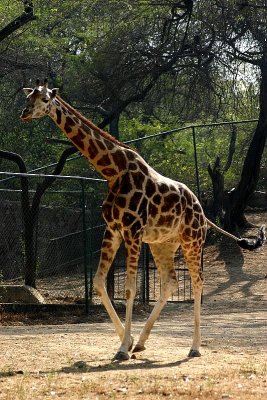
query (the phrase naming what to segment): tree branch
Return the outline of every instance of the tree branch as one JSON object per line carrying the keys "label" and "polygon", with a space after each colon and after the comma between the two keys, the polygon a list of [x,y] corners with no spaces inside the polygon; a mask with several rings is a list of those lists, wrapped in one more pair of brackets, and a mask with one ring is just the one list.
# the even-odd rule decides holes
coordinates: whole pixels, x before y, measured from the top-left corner
{"label": "tree branch", "polygon": [[14,32],[24,25],[31,21],[35,20],[37,18],[34,14],[34,10],[33,3],[31,0],[23,0],[24,6],[24,11],[21,15],[17,17],[7,25],[0,31],[0,42],[7,38],[9,36]]}
{"label": "tree branch", "polygon": [[[53,183],[56,179],[56,177],[45,177],[42,183],[38,184],[35,195],[34,195],[32,203],[32,210],[34,216],[38,210],[41,198],[44,193]],[[62,154],[52,174],[53,175],[60,175],[64,167],[66,161],[68,157],[77,152],[79,150],[75,147],[73,146],[65,149]]]}

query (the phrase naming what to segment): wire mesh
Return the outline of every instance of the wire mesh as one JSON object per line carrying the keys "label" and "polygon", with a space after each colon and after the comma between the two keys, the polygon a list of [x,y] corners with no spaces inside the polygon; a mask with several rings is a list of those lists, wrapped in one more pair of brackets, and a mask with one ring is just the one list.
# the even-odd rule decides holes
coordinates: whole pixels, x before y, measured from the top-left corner
{"label": "wire mesh", "polygon": [[[51,187],[40,197],[40,203],[36,208],[36,193],[48,175],[40,175],[26,174],[22,176],[28,180],[28,189],[27,193],[29,212],[25,213],[22,206],[22,196],[25,189],[21,187],[21,174],[3,172],[0,176],[0,198],[1,202],[0,213],[0,280],[6,284],[24,284],[28,273],[32,271],[35,285],[48,303],[83,303],[87,297],[92,303],[100,301],[93,289],[93,277],[98,264],[105,225],[101,213],[101,205],[106,193],[106,182],[101,180],[88,179],[77,177],[58,177]],[[142,246],[137,277],[137,292],[136,299],[141,302],[155,301],[160,295],[160,281],[152,258],[148,250],[148,246]],[[117,253],[113,264],[114,272],[112,280],[114,300],[125,300],[126,267],[124,244]],[[172,297],[172,301],[191,300],[191,285],[183,280],[190,280],[189,276],[182,272],[184,265],[176,266],[180,288]],[[31,261],[26,244],[29,227],[32,232],[32,238],[31,247],[33,268],[28,265]]]}
{"label": "wire mesh", "polygon": [[[69,302],[98,301],[93,289],[92,281],[99,259],[105,225],[101,215],[101,205],[106,193],[106,184],[103,180],[78,177],[58,177],[42,195],[43,182],[49,183],[53,176],[0,172],[0,281],[7,283],[19,283],[27,282],[34,283],[48,302]],[[236,152],[232,165],[225,177],[229,188],[236,184],[236,170],[240,170],[255,120],[189,126],[175,129],[147,137],[142,137],[129,141],[134,144],[156,170],[169,177],[183,181],[196,192],[211,188],[206,166],[220,154],[223,164],[227,163],[229,143],[233,125],[239,126]],[[137,299],[144,302],[154,301],[159,297],[161,286],[156,268],[148,250],[148,246],[144,246],[141,253],[137,277]],[[125,299],[124,293],[126,277],[125,256],[122,246],[114,261],[114,272],[109,275],[114,300]],[[179,286],[170,301],[184,301],[191,300],[191,281],[181,255],[177,254],[175,265]],[[266,150],[260,171],[259,190],[266,190]],[[208,192],[206,198],[208,208],[210,194]],[[188,142],[188,135],[192,136],[194,140]],[[218,129],[223,130],[224,134],[218,135]],[[225,143],[221,138],[228,138]]]}
{"label": "wire mesh", "polygon": [[[83,301],[85,288],[84,279],[84,235],[81,178],[58,178],[48,190],[41,197],[40,205],[36,208],[36,195],[46,176],[42,175],[27,175],[29,189],[27,194],[28,198],[29,213],[23,211],[21,202],[22,190],[20,183],[21,174],[13,175],[2,173],[0,185],[1,212],[0,233],[0,251],[1,263],[0,268],[1,280],[10,284],[24,283],[30,261],[25,241],[29,240],[29,230],[32,236],[31,249],[33,260],[36,286],[44,296],[47,302],[72,302]],[[97,252],[100,247],[104,228],[104,224],[101,215],[101,200],[104,196],[106,191],[106,185],[104,181],[83,179],[86,189],[86,197],[84,202],[87,230],[93,230],[91,245],[93,249],[89,248],[85,251],[92,253],[90,260],[96,265]]]}

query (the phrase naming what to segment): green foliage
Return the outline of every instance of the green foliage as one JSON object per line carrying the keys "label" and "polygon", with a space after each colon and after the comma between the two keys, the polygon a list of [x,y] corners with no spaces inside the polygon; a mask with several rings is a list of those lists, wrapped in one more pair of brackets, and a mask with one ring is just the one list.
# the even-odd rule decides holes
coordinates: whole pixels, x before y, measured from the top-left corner
{"label": "green foliage", "polygon": [[[29,170],[56,162],[65,147],[60,145],[47,143],[46,137],[62,138],[61,134],[48,118],[25,125],[19,121],[19,114],[24,106],[25,98],[21,90],[22,86],[33,86],[36,78],[48,77],[54,86],[59,87],[62,96],[97,124],[109,113],[119,105],[126,104],[120,114],[119,134],[122,141],[137,139],[176,127],[214,121],[251,119],[257,117],[259,89],[258,84],[258,69],[251,65],[247,66],[228,57],[222,44],[224,27],[219,5],[204,1],[196,2],[187,33],[187,20],[172,21],[171,6],[168,2],[134,2],[126,0],[65,0],[35,0],[34,13],[37,19],[22,27],[0,44],[0,51],[3,61],[0,67],[0,147],[4,150],[18,152],[25,160]],[[184,181],[195,189],[194,151],[191,130],[184,130],[168,136],[149,140],[141,140],[133,144],[145,159],[162,174]],[[196,129],[198,159],[202,185],[206,188],[211,187],[206,167],[219,155],[224,166],[227,158],[231,127]],[[240,175],[245,154],[253,132],[253,127],[243,125],[238,128],[238,140],[232,166],[225,176],[227,189],[235,185]],[[0,6],[0,30],[23,12],[23,2],[2,0]],[[97,176],[84,159],[65,164],[64,174],[71,175]],[[232,21],[233,34],[249,15],[240,14],[233,2],[227,1],[225,11],[229,12],[228,18]],[[0,161],[2,170],[14,170],[12,165]],[[195,41],[197,35],[201,36],[200,41],[206,53],[198,48]],[[178,58],[171,68],[167,68],[174,55]],[[213,26],[217,31],[217,39],[213,39]],[[167,69],[163,74],[157,75],[163,66]],[[186,45],[187,50],[180,54],[181,48]],[[256,8],[256,13],[261,25],[261,19]],[[249,36],[255,46],[255,38]],[[252,33],[257,29],[254,22]],[[247,13],[254,12],[251,6]],[[266,154],[262,165],[266,165]]]}

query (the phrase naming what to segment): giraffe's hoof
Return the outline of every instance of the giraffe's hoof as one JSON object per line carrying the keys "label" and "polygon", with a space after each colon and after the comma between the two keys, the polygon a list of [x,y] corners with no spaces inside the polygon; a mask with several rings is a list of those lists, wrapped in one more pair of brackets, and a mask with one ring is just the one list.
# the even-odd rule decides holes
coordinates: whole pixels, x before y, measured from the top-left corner
{"label": "giraffe's hoof", "polygon": [[133,336],[131,336],[130,341],[129,348],[128,346],[128,351],[131,351],[133,346],[134,340]]}
{"label": "giraffe's hoof", "polygon": [[195,357],[201,357],[201,353],[197,350],[195,350],[191,349],[188,355],[188,357],[192,358]]}
{"label": "giraffe's hoof", "polygon": [[132,352],[134,353],[144,351],[146,349],[145,346],[137,344],[136,345],[133,350]]}
{"label": "giraffe's hoof", "polygon": [[128,354],[121,351],[118,351],[115,356],[114,355],[113,361],[125,361],[129,360],[129,356]]}

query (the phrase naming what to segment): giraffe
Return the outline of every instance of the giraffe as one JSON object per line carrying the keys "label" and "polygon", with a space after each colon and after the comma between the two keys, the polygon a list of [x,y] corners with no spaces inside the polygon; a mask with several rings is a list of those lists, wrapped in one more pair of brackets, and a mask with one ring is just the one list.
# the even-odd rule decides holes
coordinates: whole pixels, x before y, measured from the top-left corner
{"label": "giraffe", "polygon": [[[21,120],[25,122],[48,115],[68,138],[107,181],[108,191],[102,210],[106,228],[103,239],[100,260],[94,279],[94,286],[113,323],[120,340],[120,346],[113,360],[119,361],[128,360],[133,346],[131,331],[133,304],[136,292],[136,279],[139,255],[142,242],[148,243],[160,276],[162,289],[160,296],[142,330],[138,341],[132,352],[143,351],[152,328],[169,297],[178,285],[174,265],[174,256],[178,248],[181,248],[191,277],[194,297],[194,324],[193,341],[188,357],[200,357],[201,334],[200,324],[201,294],[204,280],[201,265],[201,259],[208,225],[229,236],[243,248],[253,249],[261,246],[265,239],[264,226],[261,227],[258,237],[254,240],[240,239],[218,227],[206,218],[198,199],[186,185],[163,176],[154,170],[135,150],[120,142],[88,120],[59,96],[56,88],[49,89],[47,79],[43,84],[37,81],[35,88],[23,88],[27,97],[26,106],[21,115]],[[125,287],[126,307],[125,324],[123,325],[114,308],[107,294],[105,282],[109,268],[122,241],[124,241],[126,252],[126,265],[127,275]]]}

